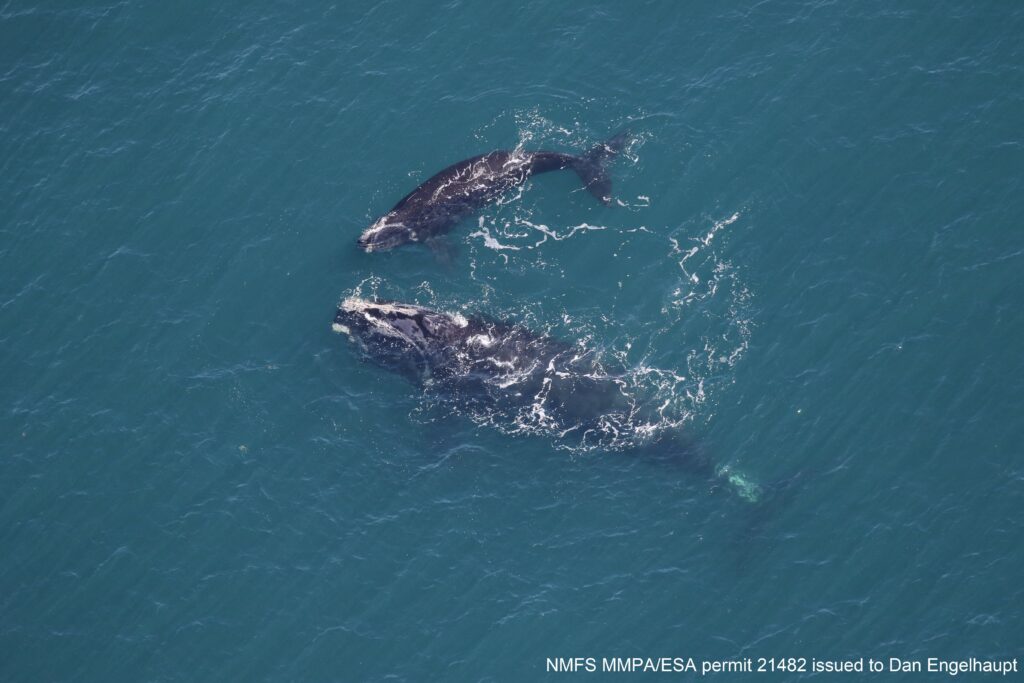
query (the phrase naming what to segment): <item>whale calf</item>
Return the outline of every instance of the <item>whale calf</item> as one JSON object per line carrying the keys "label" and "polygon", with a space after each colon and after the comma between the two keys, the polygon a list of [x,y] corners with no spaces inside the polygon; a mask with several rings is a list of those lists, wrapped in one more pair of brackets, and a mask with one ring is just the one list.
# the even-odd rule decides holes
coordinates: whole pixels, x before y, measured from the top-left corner
{"label": "whale calf", "polygon": [[388,250],[411,242],[430,244],[435,239],[451,230],[460,220],[536,174],[567,169],[575,170],[588,191],[606,206],[611,204],[611,181],[607,172],[607,162],[626,146],[630,138],[629,133],[623,132],[580,156],[552,151],[499,150],[460,161],[442,170],[421,184],[397,203],[393,208],[364,231],[358,239],[358,245],[368,252]]}
{"label": "whale calf", "polygon": [[478,315],[451,314],[408,303],[350,297],[340,303],[331,328],[348,337],[369,360],[453,401],[464,412],[521,426],[522,430],[562,438],[571,435],[582,443],[618,445],[613,449],[670,458],[690,471],[704,475],[752,502],[760,497],[760,487],[736,472],[715,466],[705,454],[672,433],[652,439],[643,439],[654,431],[658,420],[655,401],[646,401],[632,392],[624,370],[605,367],[594,350],[531,330],[519,324]]}

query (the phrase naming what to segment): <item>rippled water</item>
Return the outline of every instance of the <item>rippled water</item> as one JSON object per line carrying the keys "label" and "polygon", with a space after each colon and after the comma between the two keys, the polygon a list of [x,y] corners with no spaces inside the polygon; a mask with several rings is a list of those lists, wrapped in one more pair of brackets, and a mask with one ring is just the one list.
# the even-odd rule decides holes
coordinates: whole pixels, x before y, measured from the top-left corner
{"label": "rippled water", "polygon": [[[863,4],[792,2],[683,6],[672,3],[369,4],[223,3],[214,5],[30,3],[0,5],[0,548],[0,677],[4,680],[530,680],[546,676],[546,657],[1008,658],[1021,655],[1024,478],[1021,370],[1024,162],[1024,11],[1009,3]],[[363,362],[329,326],[338,300],[357,292],[504,318],[597,350],[664,406],[662,415],[720,465],[748,474],[774,493],[757,506],[720,493],[705,479],[622,453],[584,452],[435,402],[399,376]],[[449,163],[497,148],[547,148],[577,153],[627,127],[638,137],[612,168],[617,203],[601,207],[570,173],[547,173],[458,225],[451,265],[418,246],[365,255],[354,239],[409,190]],[[811,674],[759,675],[793,681]]]}

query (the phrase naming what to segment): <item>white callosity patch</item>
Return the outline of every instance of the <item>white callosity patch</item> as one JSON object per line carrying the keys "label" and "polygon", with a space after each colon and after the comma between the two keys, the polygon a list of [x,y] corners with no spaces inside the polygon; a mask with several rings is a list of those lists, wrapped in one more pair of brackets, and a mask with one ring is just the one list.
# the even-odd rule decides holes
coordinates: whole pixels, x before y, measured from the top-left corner
{"label": "white callosity patch", "polygon": [[489,348],[493,345],[495,341],[493,337],[488,334],[476,334],[467,338],[467,343],[471,345]]}
{"label": "white callosity patch", "polygon": [[353,297],[349,297],[342,301],[340,308],[346,312],[367,314],[370,312],[379,312],[385,314],[395,314],[410,317],[427,311],[422,308],[405,304],[378,302]]}
{"label": "white callosity patch", "polygon": [[403,222],[393,222],[390,220],[393,216],[392,212],[378,219],[377,221],[364,231],[363,238],[369,238],[383,230],[390,227],[403,228],[406,226]]}
{"label": "white callosity patch", "polygon": [[[425,348],[428,343],[419,324],[413,319],[419,316],[428,332],[439,340],[444,340],[447,327],[464,328],[469,325],[469,321],[461,313],[447,314],[408,304],[377,302],[350,296],[341,302],[340,307],[345,312],[362,317],[368,324],[368,328],[371,332],[405,341],[421,349]],[[344,328],[345,333],[351,333],[346,327],[335,322],[334,331],[341,331],[339,327]]]}
{"label": "white callosity patch", "polygon": [[[364,244],[367,252],[372,252],[375,248],[372,242],[373,238],[381,232],[390,228],[405,228],[405,223],[400,221],[394,221],[394,212],[390,212],[376,221],[372,225],[363,232],[360,239]],[[414,241],[418,240],[415,232],[412,232],[409,238]]]}
{"label": "white callosity patch", "polygon": [[416,327],[418,337],[410,335],[412,328],[408,326],[400,326],[401,322],[421,313],[423,309],[407,305],[390,303],[378,303],[357,298],[351,297],[344,300],[339,307],[344,311],[361,316],[368,324],[368,329],[375,333],[409,342],[418,346],[422,344],[422,334],[418,332],[418,328],[413,322],[412,327]]}

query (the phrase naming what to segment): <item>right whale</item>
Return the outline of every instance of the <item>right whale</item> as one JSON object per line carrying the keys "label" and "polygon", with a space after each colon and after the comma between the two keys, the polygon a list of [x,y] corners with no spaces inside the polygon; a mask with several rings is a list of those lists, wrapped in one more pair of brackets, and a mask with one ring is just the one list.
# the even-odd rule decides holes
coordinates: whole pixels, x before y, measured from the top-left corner
{"label": "right whale", "polygon": [[717,466],[702,451],[673,432],[649,439],[659,419],[655,397],[641,397],[630,385],[622,369],[606,367],[593,349],[535,332],[519,324],[476,315],[451,314],[409,303],[349,297],[339,304],[332,328],[350,339],[365,359],[403,376],[416,385],[459,406],[460,411],[493,423],[515,424],[520,431],[549,435],[557,440],[573,435],[583,443],[603,445],[676,463],[751,502],[760,500],[762,488],[732,468]]}
{"label": "right whale", "polygon": [[557,170],[571,169],[577,173],[587,190],[605,205],[611,205],[611,181],[607,172],[607,162],[624,148],[630,140],[629,132],[623,132],[603,143],[598,144],[585,154],[580,156],[552,151],[499,150],[460,161],[435,174],[403,198],[387,213],[375,221],[358,239],[358,245],[368,252],[388,250],[410,242],[419,242],[428,244],[454,227],[457,222],[511,189],[522,184],[532,175]]}

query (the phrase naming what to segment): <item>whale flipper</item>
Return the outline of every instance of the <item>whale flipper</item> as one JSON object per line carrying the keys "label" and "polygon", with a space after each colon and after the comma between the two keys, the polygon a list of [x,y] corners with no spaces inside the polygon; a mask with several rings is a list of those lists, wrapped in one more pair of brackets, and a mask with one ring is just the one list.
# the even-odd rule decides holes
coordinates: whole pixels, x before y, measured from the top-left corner
{"label": "whale flipper", "polygon": [[607,168],[608,162],[624,149],[631,139],[629,131],[623,131],[606,142],[600,143],[584,155],[576,158],[572,164],[573,168],[579,176],[587,190],[604,205],[610,205],[612,198],[612,183]]}

